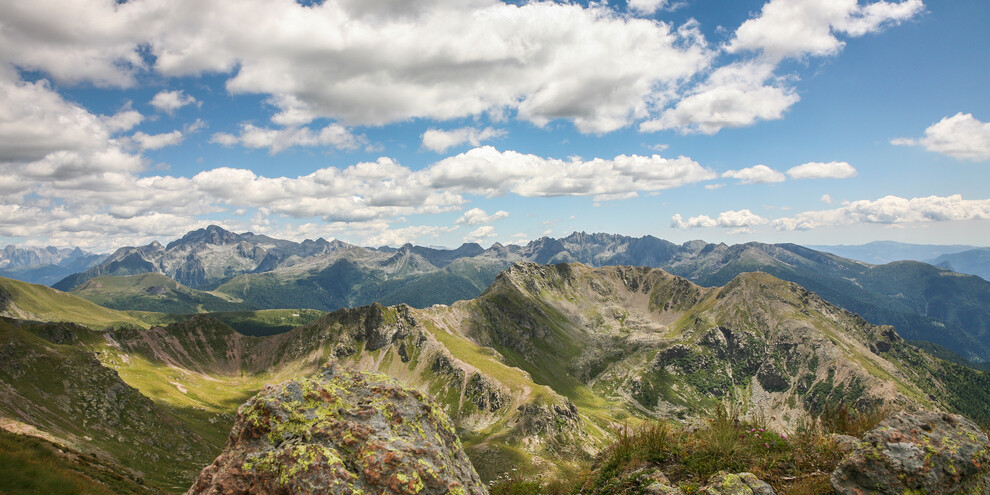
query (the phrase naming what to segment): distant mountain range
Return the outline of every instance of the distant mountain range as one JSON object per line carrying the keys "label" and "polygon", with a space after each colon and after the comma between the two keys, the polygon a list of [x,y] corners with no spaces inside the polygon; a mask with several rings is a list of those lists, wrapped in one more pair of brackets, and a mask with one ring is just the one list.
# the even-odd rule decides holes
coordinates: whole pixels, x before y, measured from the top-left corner
{"label": "distant mountain range", "polygon": [[[248,233],[238,234],[213,226],[190,233],[164,247],[159,243],[120,249],[99,265],[58,282],[55,287],[119,309],[163,310],[161,306],[140,305],[149,297],[134,298],[133,284],[102,282],[102,288],[81,284],[96,277],[159,273],[200,292],[199,300],[226,305],[227,310],[302,307],[328,311],[371,304],[405,304],[421,308],[475,297],[493,282],[498,273],[519,262],[546,264],[578,262],[595,267],[614,265],[658,267],[704,286],[721,286],[743,272],[763,271],[804,286],[833,303],[863,316],[872,323],[894,325],[905,338],[936,343],[975,362],[990,361],[990,282],[910,260],[876,266],[792,244],[747,243],[733,246],[692,241],[680,245],[650,236],[636,238],[610,234],[575,233],[560,239],[542,238],[521,246],[495,244],[487,250],[476,244],[466,244],[453,251],[407,245],[400,248],[363,248],[338,241],[310,240],[298,243]],[[150,292],[169,290],[165,281]]]}
{"label": "distant mountain range", "polygon": [[29,282],[50,285],[71,274],[88,269],[100,263],[107,255],[89,253],[78,248],[34,247],[19,248],[9,244],[0,253],[0,276],[6,277]]}
{"label": "distant mountain range", "polygon": [[944,255],[962,252],[979,248],[975,246],[963,245],[933,245],[913,244],[890,241],[877,241],[861,245],[808,245],[809,248],[872,264],[885,264],[890,262],[907,260],[916,261],[927,261]]}
{"label": "distant mountain range", "polygon": [[962,273],[976,275],[986,280],[990,280],[990,248],[978,248],[970,250],[956,253],[944,254],[926,261],[936,266]]}

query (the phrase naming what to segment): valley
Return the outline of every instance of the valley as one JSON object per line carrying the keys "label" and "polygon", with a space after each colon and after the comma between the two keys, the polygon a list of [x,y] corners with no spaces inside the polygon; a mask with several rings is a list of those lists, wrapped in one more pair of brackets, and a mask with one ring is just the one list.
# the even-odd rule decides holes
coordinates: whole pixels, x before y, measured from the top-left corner
{"label": "valley", "polygon": [[[739,404],[748,416],[769,416],[779,428],[793,428],[807,416],[842,403],[859,408],[946,409],[980,420],[990,419],[990,384],[983,373],[933,357],[904,341],[891,326],[876,326],[798,286],[765,273],[744,273],[720,287],[704,287],[658,269],[611,266],[595,268],[575,263],[515,263],[476,298],[423,308],[376,304],[331,312],[289,331],[244,335],[220,320],[231,313],[184,316],[103,309],[77,297],[38,286],[6,281],[0,350],[4,360],[2,413],[8,422],[40,430],[74,449],[97,452],[166,491],[182,491],[222,447],[238,406],[266,385],[313,374],[328,359],[356,369],[382,372],[432,397],[451,419],[483,481],[512,471],[529,475],[578,469],[614,440],[617,427],[663,417],[687,423],[700,422],[724,403]],[[66,308],[81,308],[87,326],[56,322],[74,318]],[[241,321],[264,321],[259,312],[242,314]]]}

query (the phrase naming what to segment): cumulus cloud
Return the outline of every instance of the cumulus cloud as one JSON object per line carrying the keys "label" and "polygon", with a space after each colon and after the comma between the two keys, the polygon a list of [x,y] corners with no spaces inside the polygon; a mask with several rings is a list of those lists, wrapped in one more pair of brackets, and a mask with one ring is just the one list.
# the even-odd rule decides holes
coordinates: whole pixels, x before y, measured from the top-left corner
{"label": "cumulus cloud", "polygon": [[960,112],[953,116],[944,118],[938,122],[933,124],[925,130],[925,136],[919,139],[900,138],[891,140],[893,145],[923,146],[926,150],[943,154],[959,160],[984,161],[990,160],[990,123],[981,122],[968,113],[964,114]]}
{"label": "cumulus cloud", "polygon": [[479,129],[471,127],[465,127],[447,131],[436,129],[428,129],[422,136],[422,144],[424,148],[440,153],[445,151],[450,148],[464,144],[469,143],[474,146],[478,146],[483,142],[490,139],[503,136],[507,133],[504,130],[494,129],[490,127],[483,129]]}
{"label": "cumulus cloud", "polygon": [[62,179],[105,172],[136,172],[146,167],[143,159],[124,150],[123,143],[114,136],[115,132],[132,125],[138,117],[126,111],[110,117],[100,116],[91,113],[84,108],[63,98],[44,80],[35,82],[13,81],[0,77],[0,172],[35,179]]}
{"label": "cumulus cloud", "polygon": [[366,244],[373,246],[381,246],[385,245],[395,247],[414,242],[424,238],[437,238],[442,234],[454,230],[450,227],[424,226],[412,226],[396,229],[385,229],[376,234],[366,238]]}
{"label": "cumulus cloud", "polygon": [[182,132],[178,130],[174,130],[168,133],[163,133],[151,135],[139,131],[133,134],[131,137],[142,151],[159,149],[165,147],[178,145],[183,141],[184,137]]}
{"label": "cumulus cloud", "polygon": [[440,161],[422,172],[423,180],[433,188],[443,188],[491,196],[501,195],[508,192],[527,197],[578,196],[594,196],[604,199],[618,195],[628,198],[628,193],[659,191],[716,178],[717,174],[686,157],[670,159],[659,156],[620,155],[610,160],[598,158],[586,161],[578,159],[564,160],[547,158],[510,151],[501,152],[490,146],[483,146]]}
{"label": "cumulus cloud", "polygon": [[853,177],[857,175],[856,169],[846,162],[833,161],[828,163],[816,162],[811,162],[793,167],[787,171],[787,175],[794,179],[821,179],[825,178],[840,179]]}
{"label": "cumulus cloud", "polygon": [[148,70],[142,51],[147,50],[157,72],[170,77],[211,73],[230,74],[226,88],[233,94],[264,94],[277,109],[273,122],[295,127],[323,117],[348,125],[378,125],[421,117],[442,120],[515,110],[517,117],[542,125],[554,119],[569,119],[583,132],[609,132],[646,116],[655,101],[710,65],[713,55],[694,23],[677,27],[650,19],[621,16],[605,4],[582,5],[552,2],[532,2],[516,5],[493,0],[463,2],[433,1],[404,5],[400,2],[325,2],[305,6],[296,2],[189,0],[114,3],[100,0],[80,0],[69,5],[52,0],[0,6],[0,44],[8,48],[3,56],[18,66],[48,72],[61,81],[123,86],[134,84],[136,73]]}
{"label": "cumulus cloud", "polygon": [[652,14],[663,8],[668,4],[668,0],[628,0],[627,4],[630,9],[637,12],[645,14]]}
{"label": "cumulus cloud", "polygon": [[782,182],[787,179],[783,174],[765,165],[760,164],[752,167],[738,170],[730,170],[723,173],[721,178],[730,178],[739,180],[743,184],[774,183]]}
{"label": "cumulus cloud", "polygon": [[835,209],[804,212],[795,216],[778,219],[773,222],[776,230],[810,230],[823,227],[856,224],[874,224],[895,225],[920,222],[931,222],[985,219],[990,219],[990,200],[964,200],[961,194],[943,197],[935,196],[908,199],[895,196],[887,196],[873,201],[869,200],[854,201]]}
{"label": "cumulus cloud", "polygon": [[168,114],[174,114],[176,110],[188,105],[200,104],[200,102],[190,95],[186,95],[183,90],[175,90],[171,91],[162,91],[156,94],[149,103],[158,110]]}
{"label": "cumulus cloud", "polygon": [[775,120],[783,118],[784,112],[799,100],[799,96],[780,79],[773,75],[774,64],[754,61],[748,61],[731,64],[715,70],[704,83],[692,89],[677,102],[675,106],[664,111],[658,118],[640,123],[640,130],[646,132],[673,129],[686,133],[714,134],[726,127],[739,127],[751,125],[760,120]]}
{"label": "cumulus cloud", "polygon": [[465,235],[462,241],[470,243],[472,242],[477,243],[485,242],[485,240],[496,236],[497,235],[494,230],[494,227],[490,226],[482,226]]}
{"label": "cumulus cloud", "polygon": [[144,116],[139,112],[130,108],[129,105],[122,110],[111,116],[106,116],[100,117],[104,124],[111,133],[121,132],[130,130],[139,124],[144,120]]}
{"label": "cumulus cloud", "polygon": [[901,2],[878,1],[862,5],[856,0],[837,0],[824,2],[819,0],[771,0],[765,4],[758,16],[745,22],[737,29],[733,38],[726,48],[728,52],[757,51],[772,60],[809,55],[820,56],[834,55],[845,45],[836,35],[841,34],[856,37],[881,30],[914,17],[923,11],[924,7],[922,0],[905,0]]}
{"label": "cumulus cloud", "polygon": [[676,214],[672,217],[671,228],[711,228],[716,227],[742,229],[765,224],[769,222],[767,219],[753,213],[748,209],[735,211],[726,211],[719,214],[717,218],[712,218],[706,215],[700,215],[695,217],[691,217],[685,221],[680,214]]}
{"label": "cumulus cloud", "polygon": [[456,224],[473,225],[477,225],[487,223],[491,223],[508,217],[509,213],[503,210],[500,210],[490,216],[483,210],[479,208],[472,208],[466,212],[455,222]]}
{"label": "cumulus cloud", "polygon": [[267,148],[272,155],[296,146],[315,147],[319,146],[350,150],[356,149],[367,142],[366,137],[353,135],[348,128],[338,124],[330,124],[317,131],[307,127],[293,127],[277,129],[261,127],[248,123],[243,123],[238,135],[226,133],[216,133],[211,138],[211,142],[227,146],[232,146],[238,144],[250,148]]}

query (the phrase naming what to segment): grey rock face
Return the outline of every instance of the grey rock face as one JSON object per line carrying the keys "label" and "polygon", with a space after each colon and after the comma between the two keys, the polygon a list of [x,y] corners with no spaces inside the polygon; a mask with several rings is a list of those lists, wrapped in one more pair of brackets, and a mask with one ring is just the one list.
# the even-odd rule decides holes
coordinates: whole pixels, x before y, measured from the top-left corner
{"label": "grey rock face", "polygon": [[213,464],[205,468],[187,494],[252,493],[257,494],[323,493],[336,494],[442,494],[485,495],[487,491],[466,455],[457,436],[443,412],[420,392],[399,386],[394,380],[378,373],[356,372],[330,363],[313,377],[267,387],[241,407],[226,448]]}
{"label": "grey rock face", "polygon": [[846,456],[831,476],[832,485],[838,493],[853,495],[868,493],[899,495],[905,493],[945,494],[964,493],[982,494],[990,493],[990,443],[987,436],[973,423],[962,416],[933,412],[898,413],[882,422],[875,428],[866,433],[856,449]]}
{"label": "grey rock face", "polygon": [[711,495],[776,495],[776,493],[770,485],[759,479],[751,473],[746,472],[734,474],[719,472],[701,492]]}

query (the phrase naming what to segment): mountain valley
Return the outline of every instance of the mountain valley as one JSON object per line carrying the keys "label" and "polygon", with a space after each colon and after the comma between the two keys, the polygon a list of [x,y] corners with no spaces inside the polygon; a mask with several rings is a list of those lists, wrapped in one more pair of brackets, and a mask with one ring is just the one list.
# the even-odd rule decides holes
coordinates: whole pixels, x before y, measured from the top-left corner
{"label": "mountain valley", "polygon": [[[657,269],[616,266],[594,268],[574,263],[545,264],[515,263],[476,298],[424,308],[379,305],[339,310],[287,332],[255,338],[238,332],[209,313],[186,317],[105,310],[106,327],[94,316],[88,326],[7,319],[0,322],[2,413],[6,422],[37,429],[78,450],[98,452],[166,491],[182,491],[221,448],[237,407],[266,384],[311,375],[328,359],[358,370],[380,371],[432,397],[451,419],[483,481],[513,470],[531,474],[579,468],[615,439],[616,427],[650,418],[670,418],[689,423],[701,421],[723,403],[740,404],[747,414],[769,416],[780,428],[792,428],[808,415],[842,403],[859,408],[946,409],[980,420],[990,419],[990,383],[983,373],[935,358],[904,341],[892,327],[876,326],[798,286],[764,273],[742,273],[721,287],[704,287]],[[28,304],[45,292],[81,307],[99,306],[46,288],[7,281],[3,315],[66,318],[68,314],[45,313]]]}

